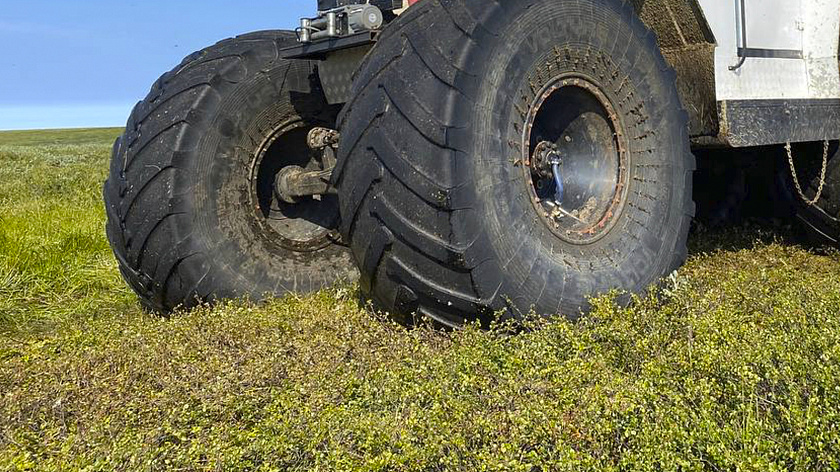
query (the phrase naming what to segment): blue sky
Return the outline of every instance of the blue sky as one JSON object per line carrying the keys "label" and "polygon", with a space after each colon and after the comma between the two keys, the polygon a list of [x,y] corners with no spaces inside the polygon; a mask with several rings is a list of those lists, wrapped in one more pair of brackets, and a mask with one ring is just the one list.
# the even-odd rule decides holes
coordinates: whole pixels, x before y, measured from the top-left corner
{"label": "blue sky", "polygon": [[157,77],[177,64],[187,54],[229,36],[261,29],[293,29],[299,17],[312,15],[316,9],[317,0],[0,0],[0,130],[106,126],[123,126],[133,105],[144,96]]}

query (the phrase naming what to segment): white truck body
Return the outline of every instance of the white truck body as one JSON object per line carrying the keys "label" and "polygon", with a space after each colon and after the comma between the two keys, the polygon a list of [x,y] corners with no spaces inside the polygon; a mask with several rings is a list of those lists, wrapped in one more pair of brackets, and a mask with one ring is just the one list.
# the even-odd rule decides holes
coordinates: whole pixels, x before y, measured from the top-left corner
{"label": "white truck body", "polygon": [[[840,36],[840,0],[698,0],[716,40],[715,63],[715,83],[717,100],[804,99],[840,99],[840,70],[838,66],[838,40]],[[746,44],[742,44],[743,38],[740,27],[742,6],[744,14],[743,23],[746,35]],[[732,70],[741,60],[745,51],[753,54],[745,59],[742,65]]]}

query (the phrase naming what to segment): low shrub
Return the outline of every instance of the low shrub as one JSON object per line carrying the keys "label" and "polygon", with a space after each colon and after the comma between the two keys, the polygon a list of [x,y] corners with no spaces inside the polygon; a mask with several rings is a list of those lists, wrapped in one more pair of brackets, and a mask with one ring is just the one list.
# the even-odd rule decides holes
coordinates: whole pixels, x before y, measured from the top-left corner
{"label": "low shrub", "polygon": [[[594,312],[579,323],[530,321],[523,326],[498,325],[488,332],[472,327],[450,333],[423,326],[410,330],[394,324],[362,303],[354,287],[344,287],[305,297],[289,297],[259,306],[241,300],[160,319],[142,312],[118,277],[102,233],[102,215],[93,183],[100,180],[107,152],[103,146],[67,165],[68,174],[83,169],[62,195],[22,189],[50,177],[33,154],[3,146],[0,139],[0,170],[13,154],[36,172],[9,181],[8,172],[0,178],[3,218],[0,245],[0,345],[0,470],[92,470],[416,471],[743,470],[813,471],[840,470],[840,253],[811,251],[748,228],[710,236],[730,243],[711,249],[695,241],[693,258],[655,294],[635,299],[629,307],[618,307],[610,296],[596,300]],[[62,199],[74,203],[58,210]]]}

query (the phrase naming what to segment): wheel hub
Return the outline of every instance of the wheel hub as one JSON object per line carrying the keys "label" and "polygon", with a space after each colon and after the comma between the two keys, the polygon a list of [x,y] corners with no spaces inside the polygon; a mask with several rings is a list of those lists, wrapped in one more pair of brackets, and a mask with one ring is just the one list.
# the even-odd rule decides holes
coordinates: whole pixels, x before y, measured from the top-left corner
{"label": "wheel hub", "polygon": [[621,124],[610,101],[594,82],[582,76],[562,76],[548,84],[541,92],[529,111],[523,137],[526,184],[537,212],[548,227],[561,238],[574,244],[589,244],[606,235],[613,225],[624,201],[627,185],[627,160]]}
{"label": "wheel hub", "polygon": [[325,129],[308,127],[302,121],[286,125],[275,131],[258,149],[252,171],[252,190],[254,197],[257,223],[268,233],[270,238],[286,249],[302,252],[315,251],[325,247],[337,240],[338,204],[336,195],[329,191],[329,175],[334,164],[333,154],[312,148],[313,141],[330,147],[332,138],[319,131]]}

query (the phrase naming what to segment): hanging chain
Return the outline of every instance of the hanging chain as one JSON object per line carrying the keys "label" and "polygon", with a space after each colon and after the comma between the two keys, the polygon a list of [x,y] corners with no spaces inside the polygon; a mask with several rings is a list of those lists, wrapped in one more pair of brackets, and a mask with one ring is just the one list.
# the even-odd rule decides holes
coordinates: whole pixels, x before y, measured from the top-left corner
{"label": "hanging chain", "polygon": [[810,200],[807,198],[802,189],[797,175],[793,158],[792,147],[790,142],[787,142],[785,147],[792,176],[795,187],[799,195],[808,206],[814,206],[820,199],[824,190],[828,159],[829,143],[827,139],[824,144],[822,163],[822,167],[819,186],[816,194],[814,198]]}

